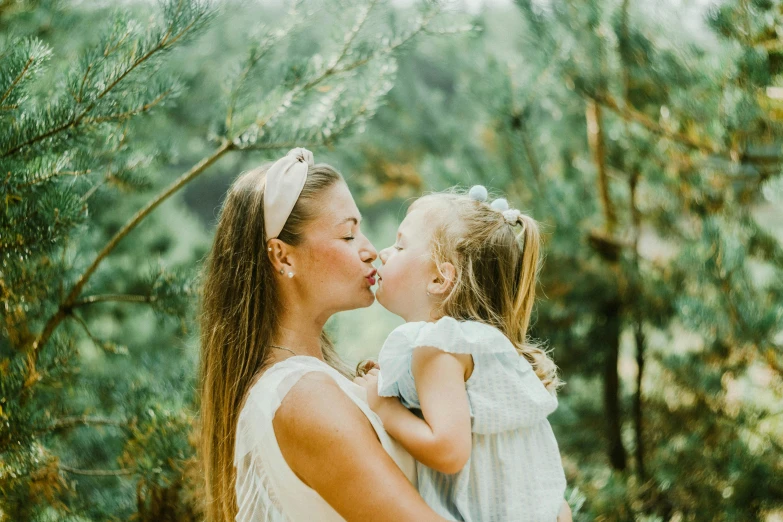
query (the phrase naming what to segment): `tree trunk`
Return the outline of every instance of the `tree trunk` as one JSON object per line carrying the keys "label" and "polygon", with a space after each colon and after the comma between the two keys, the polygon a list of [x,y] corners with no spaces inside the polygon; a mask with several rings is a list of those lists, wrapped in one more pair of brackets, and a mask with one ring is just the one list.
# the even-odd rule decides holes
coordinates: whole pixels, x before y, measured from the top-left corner
{"label": "tree trunk", "polygon": [[607,434],[609,458],[613,468],[617,470],[625,470],[627,458],[621,435],[620,386],[618,371],[619,347],[621,328],[621,302],[615,299],[606,304],[603,311],[606,321],[604,329],[604,339],[606,343],[606,357],[604,361],[604,405],[607,421]]}
{"label": "tree trunk", "polygon": [[636,358],[638,369],[635,397],[634,398],[634,418],[635,440],[635,461],[638,475],[641,479],[645,479],[646,475],[644,463],[643,428],[642,397],[642,385],[644,366],[645,337],[642,328],[642,324],[641,319],[637,318],[635,329]]}

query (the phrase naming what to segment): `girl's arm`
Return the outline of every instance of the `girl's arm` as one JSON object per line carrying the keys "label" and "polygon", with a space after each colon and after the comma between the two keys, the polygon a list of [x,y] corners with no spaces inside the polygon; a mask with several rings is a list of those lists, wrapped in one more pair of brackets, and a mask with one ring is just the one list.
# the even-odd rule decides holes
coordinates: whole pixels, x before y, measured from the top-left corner
{"label": "girl's arm", "polygon": [[560,511],[558,515],[557,522],[573,522],[572,516],[572,512],[569,505],[566,500],[564,500]]}
{"label": "girl's arm", "polygon": [[273,428],[283,456],[296,475],[323,498],[347,521],[367,521],[393,522],[403,520],[441,522],[445,520],[431,510],[381,445],[368,419],[332,378],[323,373],[313,372],[302,377],[285,396],[273,420]]}
{"label": "girl's arm", "polygon": [[393,437],[417,460],[426,466],[444,473],[452,474],[461,470],[469,459],[471,450],[471,423],[465,381],[473,366],[471,355],[459,355],[448,353],[432,347],[420,347],[413,350],[412,373],[415,380],[424,419],[418,417],[407,409],[395,398],[379,397],[377,393],[377,370],[373,370],[364,378],[357,378],[356,382],[364,386],[368,393],[368,403],[381,419],[388,433]]}

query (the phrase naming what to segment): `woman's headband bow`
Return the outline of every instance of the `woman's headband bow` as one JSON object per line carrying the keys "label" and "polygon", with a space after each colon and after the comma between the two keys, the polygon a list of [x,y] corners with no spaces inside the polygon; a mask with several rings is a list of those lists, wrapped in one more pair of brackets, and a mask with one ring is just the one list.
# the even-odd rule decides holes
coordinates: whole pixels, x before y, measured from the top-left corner
{"label": "woman's headband bow", "polygon": [[264,213],[266,240],[277,238],[281,232],[300,195],[305,183],[309,167],[315,165],[312,152],[304,148],[295,148],[290,151],[282,158],[276,161],[267,171],[264,198]]}

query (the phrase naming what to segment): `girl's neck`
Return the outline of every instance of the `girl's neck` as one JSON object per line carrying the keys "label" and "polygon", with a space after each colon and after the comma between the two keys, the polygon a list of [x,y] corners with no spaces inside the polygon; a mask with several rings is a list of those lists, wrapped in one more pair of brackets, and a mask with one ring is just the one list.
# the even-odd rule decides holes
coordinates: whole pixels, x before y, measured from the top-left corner
{"label": "girl's neck", "polygon": [[426,309],[419,311],[413,311],[409,314],[402,318],[407,322],[436,322],[445,315],[437,309],[439,307],[433,306]]}

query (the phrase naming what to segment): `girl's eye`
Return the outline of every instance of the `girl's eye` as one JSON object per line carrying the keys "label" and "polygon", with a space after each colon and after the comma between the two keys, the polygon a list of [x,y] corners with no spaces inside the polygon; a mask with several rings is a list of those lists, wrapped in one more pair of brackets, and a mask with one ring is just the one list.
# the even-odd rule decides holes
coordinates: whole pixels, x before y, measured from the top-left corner
{"label": "girl's eye", "polygon": [[402,250],[402,247],[398,246],[399,245],[394,245],[393,247],[394,249],[399,251]]}

